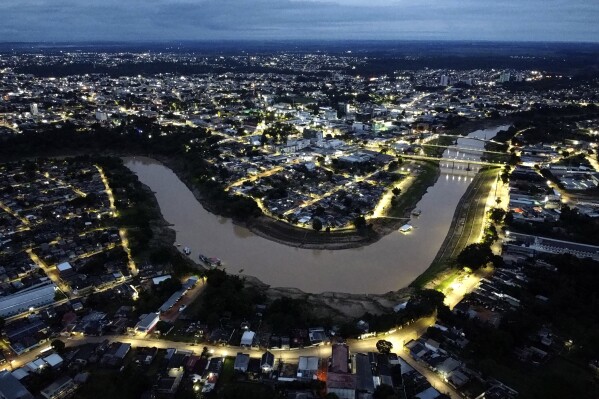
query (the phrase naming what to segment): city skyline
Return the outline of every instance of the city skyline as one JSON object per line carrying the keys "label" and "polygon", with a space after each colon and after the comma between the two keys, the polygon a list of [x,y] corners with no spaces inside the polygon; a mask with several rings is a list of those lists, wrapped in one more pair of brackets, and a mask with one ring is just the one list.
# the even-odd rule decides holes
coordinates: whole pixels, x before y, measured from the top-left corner
{"label": "city skyline", "polygon": [[113,0],[103,1],[78,2],[71,0],[48,1],[44,0],[19,1],[7,0],[0,5],[0,12],[5,16],[0,35],[3,42],[34,41],[98,41],[219,40],[247,39],[252,40],[361,40],[472,40],[597,42],[599,27],[594,23],[599,17],[599,5],[581,1],[531,1],[524,4],[513,1],[492,2],[488,1],[454,1],[444,2],[421,0],[412,2],[379,0],[372,1],[352,0],[343,2],[291,0],[254,0],[250,6],[238,0],[216,1],[212,0],[200,1],[186,0],[117,2]]}

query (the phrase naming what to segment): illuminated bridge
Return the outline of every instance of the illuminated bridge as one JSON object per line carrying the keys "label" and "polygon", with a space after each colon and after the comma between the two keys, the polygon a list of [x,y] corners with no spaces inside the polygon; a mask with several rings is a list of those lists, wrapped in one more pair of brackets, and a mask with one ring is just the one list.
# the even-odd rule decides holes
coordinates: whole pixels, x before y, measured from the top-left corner
{"label": "illuminated bridge", "polygon": [[490,139],[482,138],[470,137],[459,135],[442,134],[438,134],[439,137],[450,137],[460,139],[464,139],[480,141],[485,142],[490,142],[498,144],[504,145],[507,143],[500,142]]}
{"label": "illuminated bridge", "polygon": [[402,154],[401,157],[406,159],[423,160],[431,160],[443,162],[454,163],[458,163],[472,165],[492,166],[499,167],[506,164],[508,162],[502,161],[492,162],[477,160],[472,160],[456,158],[444,157],[437,157],[422,155],[406,155]]}
{"label": "illuminated bridge", "polygon": [[446,148],[451,150],[455,150],[463,152],[471,152],[486,153],[504,155],[506,156],[510,154],[508,154],[504,152],[494,151],[487,150],[479,148],[461,147],[456,147],[451,145],[447,145],[443,146],[444,145],[430,144],[420,144],[420,146],[427,147],[431,147]]}

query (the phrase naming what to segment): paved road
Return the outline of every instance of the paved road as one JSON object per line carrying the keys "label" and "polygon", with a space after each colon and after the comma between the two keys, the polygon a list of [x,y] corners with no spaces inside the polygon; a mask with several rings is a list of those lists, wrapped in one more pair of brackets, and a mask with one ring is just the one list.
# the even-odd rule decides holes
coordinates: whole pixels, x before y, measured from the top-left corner
{"label": "paved road", "polygon": [[[418,338],[435,322],[435,317],[427,317],[419,320],[410,325],[386,335],[362,340],[349,340],[348,344],[352,353],[376,351],[376,343],[380,338],[392,342],[396,352],[409,364],[415,369],[423,374],[436,389],[456,399],[461,398],[457,391],[447,384],[436,374],[423,365],[416,362],[403,351],[403,345],[410,340]],[[99,343],[107,339],[112,342],[130,343],[134,347],[156,347],[161,349],[174,348],[178,350],[184,350],[199,354],[205,346],[216,355],[227,356],[233,356],[239,352],[249,354],[254,357],[261,356],[264,350],[217,346],[205,344],[196,345],[184,342],[178,342],[138,336],[118,335],[95,337],[74,337],[64,340],[68,348],[90,343]],[[284,361],[295,361],[301,356],[313,356],[324,358],[331,356],[330,345],[319,345],[300,349],[280,350],[271,350],[277,358]],[[48,344],[21,356],[12,362],[12,367],[17,368],[37,358],[41,352],[48,349]]]}

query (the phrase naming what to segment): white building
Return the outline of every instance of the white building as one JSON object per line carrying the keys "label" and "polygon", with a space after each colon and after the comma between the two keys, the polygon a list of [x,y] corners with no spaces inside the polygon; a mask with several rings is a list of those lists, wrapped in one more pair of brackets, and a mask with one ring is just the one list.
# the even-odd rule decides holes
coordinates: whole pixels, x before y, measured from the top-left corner
{"label": "white building", "polygon": [[96,120],[101,121],[99,122],[105,121],[109,118],[108,117],[107,113],[103,111],[98,110],[95,112],[95,116]]}
{"label": "white building", "polygon": [[54,302],[55,294],[57,288],[52,282],[49,281],[40,283],[27,288],[10,295],[0,298],[0,317],[7,317],[30,311],[43,306],[51,304]]}
{"label": "white building", "polygon": [[147,333],[151,331],[156,325],[160,319],[159,317],[159,313],[150,313],[141,318],[141,320],[136,324],[135,330],[140,333]]}
{"label": "white building", "polygon": [[251,331],[245,331],[242,336],[240,343],[240,346],[251,347],[253,344],[254,339],[255,335],[255,332]]}

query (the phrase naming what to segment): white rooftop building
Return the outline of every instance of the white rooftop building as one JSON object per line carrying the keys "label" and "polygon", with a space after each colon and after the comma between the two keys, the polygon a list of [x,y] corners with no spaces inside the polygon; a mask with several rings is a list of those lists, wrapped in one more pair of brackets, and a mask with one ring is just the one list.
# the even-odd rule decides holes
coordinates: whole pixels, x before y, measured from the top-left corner
{"label": "white rooftop building", "polygon": [[251,331],[245,331],[242,336],[240,344],[240,346],[248,346],[248,347],[253,345],[254,338],[255,336],[255,332]]}
{"label": "white rooftop building", "polygon": [[0,297],[0,317],[6,317],[15,315],[29,311],[36,308],[48,305],[54,302],[55,292],[57,288],[53,283],[49,281],[34,285],[25,289],[4,297]]}

